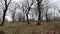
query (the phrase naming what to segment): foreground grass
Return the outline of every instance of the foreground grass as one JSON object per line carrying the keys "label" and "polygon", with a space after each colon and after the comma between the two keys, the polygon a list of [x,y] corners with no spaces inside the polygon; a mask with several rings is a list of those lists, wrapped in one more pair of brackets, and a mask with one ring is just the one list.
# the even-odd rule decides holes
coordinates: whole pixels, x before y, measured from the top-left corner
{"label": "foreground grass", "polygon": [[58,34],[60,34],[60,25],[59,21],[54,21],[56,22],[50,22],[46,23],[48,22],[44,22],[40,23],[43,25],[38,25],[37,27],[36,22],[30,22],[30,24],[27,24],[27,22],[22,23],[24,22],[21,22],[9,23],[5,23],[4,26],[0,26],[0,31],[6,32],[4,33],[7,34],[41,34],[39,33],[44,34],[48,34],[50,32]]}

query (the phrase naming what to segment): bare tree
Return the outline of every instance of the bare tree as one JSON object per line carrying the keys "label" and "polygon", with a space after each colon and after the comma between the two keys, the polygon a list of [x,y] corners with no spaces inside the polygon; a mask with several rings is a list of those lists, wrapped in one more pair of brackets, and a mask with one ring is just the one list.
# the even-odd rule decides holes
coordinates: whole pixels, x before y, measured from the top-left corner
{"label": "bare tree", "polygon": [[48,17],[48,13],[49,5],[48,7],[49,1],[50,0],[45,0],[45,2],[44,2],[46,6],[45,5],[46,11],[46,21],[48,22],[49,21]]}
{"label": "bare tree", "polygon": [[12,16],[13,22],[12,22],[13,24],[15,20],[14,19],[16,11],[16,9],[15,7],[15,11]]}
{"label": "bare tree", "polygon": [[30,11],[34,1],[32,0],[31,4],[30,5],[29,0],[26,0],[27,4],[27,5],[24,6],[27,8],[26,15],[28,24],[30,24],[28,16],[29,12]]}
{"label": "bare tree", "polygon": [[14,13],[12,15],[13,22],[11,23],[14,23],[15,19],[14,20],[16,12],[17,7],[18,9],[19,7],[18,3],[15,3]]}
{"label": "bare tree", "polygon": [[12,0],[10,0],[8,4],[7,1],[8,0],[4,0],[5,4],[5,9],[3,9],[3,20],[0,26],[4,26],[3,25],[5,21],[5,18],[6,12],[8,8],[11,1]]}
{"label": "bare tree", "polygon": [[45,0],[47,1],[46,4],[47,5],[46,8],[46,21],[48,22],[49,21],[48,18],[48,13],[47,15],[48,11],[49,8],[47,4],[49,3],[49,0]]}
{"label": "bare tree", "polygon": [[[55,16],[56,17],[55,14],[55,13],[57,6],[53,5],[56,6],[54,8],[54,20],[56,20],[56,19]],[[57,17],[58,17],[58,16],[57,15]]]}
{"label": "bare tree", "polygon": [[22,7],[23,15],[23,23],[25,20],[25,12],[26,12],[24,7],[26,6],[23,5],[23,1],[22,3]]}
{"label": "bare tree", "polygon": [[39,14],[38,15],[38,21],[37,25],[40,25],[41,21],[41,11],[42,5],[41,7],[42,3],[43,0],[37,0],[38,10]]}

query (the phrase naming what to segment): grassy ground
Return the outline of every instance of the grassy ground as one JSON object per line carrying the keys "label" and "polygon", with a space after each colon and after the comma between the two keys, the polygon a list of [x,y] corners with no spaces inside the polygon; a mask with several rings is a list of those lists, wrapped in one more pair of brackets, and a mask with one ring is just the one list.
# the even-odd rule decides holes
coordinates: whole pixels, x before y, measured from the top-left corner
{"label": "grassy ground", "polygon": [[0,34],[4,33],[7,34],[41,34],[39,33],[44,34],[60,34],[60,21],[48,22],[49,23],[45,22],[40,23],[43,25],[38,25],[37,27],[36,22],[32,22],[31,20],[30,24],[27,24],[27,22],[22,23],[24,22],[19,22],[9,23],[5,23],[4,26],[0,26]]}

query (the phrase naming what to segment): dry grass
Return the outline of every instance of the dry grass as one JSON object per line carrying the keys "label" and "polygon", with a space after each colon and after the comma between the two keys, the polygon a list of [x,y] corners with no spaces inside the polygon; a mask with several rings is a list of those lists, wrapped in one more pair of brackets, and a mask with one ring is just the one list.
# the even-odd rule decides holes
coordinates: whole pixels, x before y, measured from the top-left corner
{"label": "dry grass", "polygon": [[36,22],[32,21],[30,21],[30,24],[27,24],[27,22],[23,22],[25,23],[21,22],[9,23],[5,23],[4,26],[0,26],[0,31],[6,32],[4,33],[6,34],[60,34],[60,21],[50,22],[46,23],[48,22],[44,22],[40,23],[43,25],[38,25],[37,27]]}

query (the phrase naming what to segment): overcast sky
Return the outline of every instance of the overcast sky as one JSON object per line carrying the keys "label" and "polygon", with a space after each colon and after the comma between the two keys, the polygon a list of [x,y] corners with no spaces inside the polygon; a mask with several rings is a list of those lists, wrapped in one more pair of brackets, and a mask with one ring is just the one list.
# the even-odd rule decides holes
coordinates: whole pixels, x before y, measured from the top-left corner
{"label": "overcast sky", "polygon": [[[52,16],[50,17],[54,16],[54,8],[57,7],[57,9],[55,11],[55,17],[58,13],[58,16],[60,16],[60,13],[57,11],[60,10],[60,0],[46,0],[50,2],[47,4],[52,4],[50,6],[52,7],[50,8],[49,9],[48,13],[52,13]],[[19,2],[20,3],[22,1],[26,2],[23,0],[12,0],[12,2]],[[45,19],[45,15],[43,18]],[[31,1],[32,0],[30,0],[30,1]]]}

